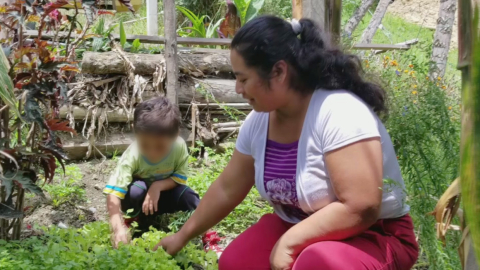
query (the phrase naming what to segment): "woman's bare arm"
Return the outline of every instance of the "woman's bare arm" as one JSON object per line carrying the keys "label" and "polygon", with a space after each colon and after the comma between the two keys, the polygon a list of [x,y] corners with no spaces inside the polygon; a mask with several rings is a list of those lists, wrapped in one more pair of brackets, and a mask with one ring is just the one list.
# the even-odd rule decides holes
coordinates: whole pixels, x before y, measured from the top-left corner
{"label": "woman's bare arm", "polygon": [[241,153],[236,150],[225,169],[214,183],[209,188],[192,216],[185,224],[179,232],[183,239],[188,241],[197,236],[202,234],[215,225],[228,215],[235,207],[243,201],[254,184],[254,161],[252,157]]}
{"label": "woman's bare arm", "polygon": [[338,200],[328,205],[301,222],[291,228],[279,241],[290,249],[294,256],[300,253],[304,248],[313,243],[321,241],[345,239],[362,233],[377,221],[382,200],[383,172],[383,161],[381,145],[379,138],[374,138],[358,142],[326,154],[326,163],[332,185]]}

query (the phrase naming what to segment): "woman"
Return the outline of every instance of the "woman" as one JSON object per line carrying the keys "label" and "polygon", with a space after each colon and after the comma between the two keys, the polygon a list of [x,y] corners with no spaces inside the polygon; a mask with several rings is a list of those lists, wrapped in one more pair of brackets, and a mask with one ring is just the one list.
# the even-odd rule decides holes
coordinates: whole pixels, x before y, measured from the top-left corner
{"label": "woman", "polygon": [[255,19],[245,25],[236,35],[231,44],[231,64],[236,77],[236,89],[254,108],[242,127],[236,143],[236,149],[227,167],[206,193],[195,212],[178,233],[163,239],[159,244],[170,254],[175,254],[192,238],[203,233],[227,216],[245,197],[255,184],[261,195],[273,205],[275,213],[266,215],[234,240],[220,257],[219,266],[220,270],[269,269],[281,270],[334,269],[411,269],[419,254],[408,207],[405,203],[404,185],[390,136],[376,114],[385,113],[385,93],[381,87],[362,79],[361,63],[357,57],[345,54],[329,45],[319,29],[311,20],[305,19],[289,23],[279,18],[269,16]]}

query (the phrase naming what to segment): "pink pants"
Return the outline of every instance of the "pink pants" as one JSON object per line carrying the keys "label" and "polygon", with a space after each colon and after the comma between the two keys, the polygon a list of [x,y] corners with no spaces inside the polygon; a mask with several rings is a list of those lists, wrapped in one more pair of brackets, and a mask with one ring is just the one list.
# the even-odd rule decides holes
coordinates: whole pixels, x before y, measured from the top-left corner
{"label": "pink pants", "polygon": [[[369,229],[357,237],[341,241],[326,241],[314,243],[302,251],[294,263],[293,270],[409,270],[414,264],[418,256],[418,248],[413,229],[411,217],[407,215],[400,218],[379,220]],[[219,270],[270,270],[269,256],[276,242],[292,225],[284,221],[274,214],[266,214],[258,222],[237,237],[226,249],[220,257]]]}

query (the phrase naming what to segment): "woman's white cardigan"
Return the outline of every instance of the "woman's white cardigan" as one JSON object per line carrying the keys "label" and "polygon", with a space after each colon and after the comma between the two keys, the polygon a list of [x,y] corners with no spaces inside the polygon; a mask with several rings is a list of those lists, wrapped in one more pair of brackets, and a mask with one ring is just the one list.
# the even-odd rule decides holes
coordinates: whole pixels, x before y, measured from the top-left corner
{"label": "woman's white cardigan", "polygon": [[[383,171],[385,182],[383,189],[383,196],[380,219],[401,217],[409,212],[409,207],[405,203],[405,188],[396,156],[389,134],[374,112],[359,98],[349,92],[341,90],[334,91],[316,90],[312,96],[304,123],[298,146],[296,182],[299,205],[304,212],[311,214],[337,199],[331,184],[324,158],[325,153],[368,138],[381,137],[383,156]],[[264,178],[264,171],[265,151],[268,134],[269,113],[251,112],[247,118],[240,131],[235,148],[241,153],[252,156],[255,161],[255,180],[256,186],[261,196],[271,202],[265,191]],[[292,223],[300,222],[298,218],[287,215],[281,205],[272,204],[277,214],[283,219]]]}

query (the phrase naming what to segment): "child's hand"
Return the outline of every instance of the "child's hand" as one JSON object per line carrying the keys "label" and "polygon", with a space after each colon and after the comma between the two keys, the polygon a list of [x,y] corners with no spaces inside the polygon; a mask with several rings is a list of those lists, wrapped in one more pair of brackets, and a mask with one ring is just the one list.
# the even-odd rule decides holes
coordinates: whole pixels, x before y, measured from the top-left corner
{"label": "child's hand", "polygon": [[118,229],[114,230],[113,235],[113,247],[116,248],[117,248],[120,242],[124,243],[125,244],[129,244],[128,231],[127,229],[123,227],[119,227]]}
{"label": "child's hand", "polygon": [[146,215],[153,215],[158,209],[158,202],[160,197],[161,189],[155,184],[157,183],[153,183],[150,187],[145,198],[142,208],[143,213]]}

